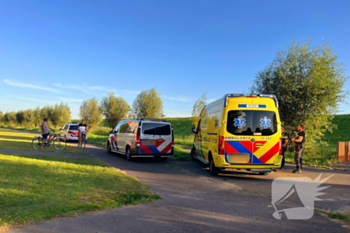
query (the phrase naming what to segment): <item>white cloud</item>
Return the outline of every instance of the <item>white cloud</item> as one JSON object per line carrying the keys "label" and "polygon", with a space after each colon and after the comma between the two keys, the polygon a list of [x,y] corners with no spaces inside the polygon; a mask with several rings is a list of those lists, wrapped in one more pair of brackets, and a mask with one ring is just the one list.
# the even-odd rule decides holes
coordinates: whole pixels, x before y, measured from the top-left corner
{"label": "white cloud", "polygon": [[22,88],[26,88],[37,89],[47,91],[58,93],[63,93],[59,91],[54,89],[45,87],[43,86],[31,84],[28,83],[18,82],[14,80],[13,81],[6,79],[5,78],[4,82],[9,85],[18,87]]}
{"label": "white cloud", "polygon": [[184,96],[176,97],[172,97],[163,95],[161,96],[167,99],[176,101],[185,102],[194,102],[195,100],[194,98],[182,97]]}
{"label": "white cloud", "polygon": [[85,100],[77,99],[72,99],[60,97],[57,98],[67,102],[82,102]]}
{"label": "white cloud", "polygon": [[72,89],[88,93],[88,91],[101,91],[106,92],[123,93],[130,93],[137,94],[140,92],[136,91],[128,90],[123,90],[113,89],[108,87],[102,86],[88,86],[84,84],[80,85],[64,85],[57,83],[56,84],[52,84],[54,85],[61,88]]}

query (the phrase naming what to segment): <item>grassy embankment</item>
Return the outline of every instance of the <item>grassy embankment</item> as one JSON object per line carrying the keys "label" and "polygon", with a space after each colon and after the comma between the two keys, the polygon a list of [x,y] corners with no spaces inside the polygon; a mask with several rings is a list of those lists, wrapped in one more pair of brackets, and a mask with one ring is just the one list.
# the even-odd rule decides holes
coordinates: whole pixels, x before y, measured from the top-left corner
{"label": "grassy embankment", "polygon": [[[36,150],[32,148],[32,141],[35,135],[28,133],[15,131],[2,128],[0,128],[0,148],[3,149],[29,150]],[[55,152],[72,153],[76,153],[83,154],[86,153],[82,150],[73,146],[67,145],[67,147],[63,150],[59,150],[59,151],[54,148],[52,142],[50,146],[45,148],[45,151]],[[35,132],[36,128],[32,129],[22,127],[18,127],[17,129]]]}
{"label": "grassy embankment", "polygon": [[63,157],[55,156],[23,155],[0,154],[0,203],[1,207],[0,216],[0,230],[15,226],[46,220],[58,217],[65,217],[74,216],[83,213],[118,207],[133,204],[144,203],[152,201],[159,198],[150,188],[133,177],[128,176],[123,172],[117,169],[111,167],[97,159]]}
{"label": "grassy embankment", "polygon": [[[323,166],[327,167],[337,162],[336,159],[336,143],[339,141],[350,141],[350,115],[336,115],[332,122],[338,126],[332,133],[327,132],[323,140],[329,143],[328,147],[323,146],[315,147],[314,150],[308,150],[304,155],[304,163],[313,166]],[[193,141],[193,136],[191,132],[192,126],[192,118],[168,118],[167,120],[171,123],[174,129],[175,141],[175,155],[174,160],[190,160],[190,156],[189,152],[183,149],[184,147],[191,148]],[[101,145],[106,146],[107,139],[111,128],[107,127],[105,122],[102,122],[100,126],[96,127],[88,134],[90,142]],[[287,162],[294,163],[294,156],[293,152],[287,152],[286,155]],[[24,127],[23,130],[28,130],[33,131],[39,129],[28,128],[30,129]]]}

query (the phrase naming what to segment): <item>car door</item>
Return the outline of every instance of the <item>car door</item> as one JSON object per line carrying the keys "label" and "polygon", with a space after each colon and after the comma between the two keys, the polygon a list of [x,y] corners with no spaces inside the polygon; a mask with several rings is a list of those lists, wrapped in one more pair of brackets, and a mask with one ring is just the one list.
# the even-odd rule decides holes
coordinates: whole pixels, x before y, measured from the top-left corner
{"label": "car door", "polygon": [[157,153],[166,154],[170,154],[172,150],[172,135],[171,126],[169,123],[165,123],[160,122],[156,123],[155,124],[155,134],[156,132],[155,138],[156,142],[155,143],[155,152]]}
{"label": "car door", "polygon": [[129,127],[129,124],[127,122],[123,122],[120,127],[117,136],[117,141],[119,149],[119,151],[123,153],[125,152],[127,136],[127,131]]}

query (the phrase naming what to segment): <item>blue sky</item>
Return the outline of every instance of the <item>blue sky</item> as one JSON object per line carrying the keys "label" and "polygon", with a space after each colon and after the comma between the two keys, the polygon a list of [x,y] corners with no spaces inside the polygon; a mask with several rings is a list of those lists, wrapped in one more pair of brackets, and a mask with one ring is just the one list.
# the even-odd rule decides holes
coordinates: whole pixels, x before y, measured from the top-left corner
{"label": "blue sky", "polygon": [[[203,1],[188,0],[164,1],[160,0],[134,1],[19,1],[0,1],[0,110],[4,112],[22,110],[39,106],[52,105],[61,101],[67,102],[71,108],[73,118],[77,118],[81,101],[94,97],[101,99],[109,92],[122,96],[131,104],[139,91],[155,87],[162,95],[165,113],[169,116],[190,116],[194,100],[206,92],[209,101],[220,98],[226,93],[247,93],[255,75],[272,61],[278,50],[287,48],[293,40],[303,41],[313,37],[313,46],[328,41],[341,62],[345,63],[346,75],[350,77],[350,13],[350,1]],[[341,113],[350,113],[349,105],[341,104]],[[350,90],[350,81],[346,82],[346,89]]]}

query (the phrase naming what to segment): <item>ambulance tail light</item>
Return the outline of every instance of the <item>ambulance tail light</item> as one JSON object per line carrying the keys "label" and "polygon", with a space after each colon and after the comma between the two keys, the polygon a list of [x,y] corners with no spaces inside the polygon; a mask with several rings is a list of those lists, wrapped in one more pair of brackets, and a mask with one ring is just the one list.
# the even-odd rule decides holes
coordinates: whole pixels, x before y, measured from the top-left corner
{"label": "ambulance tail light", "polygon": [[219,138],[218,151],[220,155],[224,155],[224,137],[223,136],[219,136]]}
{"label": "ambulance tail light", "polygon": [[135,140],[136,140],[136,144],[139,144],[140,142],[140,135],[136,135]]}
{"label": "ambulance tail light", "polygon": [[279,146],[279,155],[282,155],[282,137],[280,137]]}

